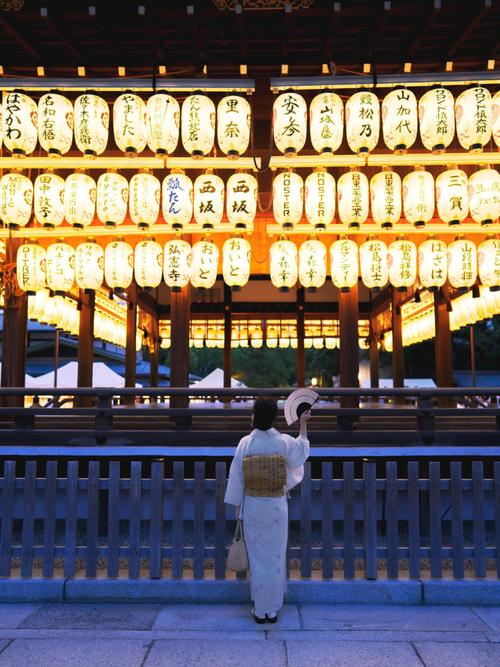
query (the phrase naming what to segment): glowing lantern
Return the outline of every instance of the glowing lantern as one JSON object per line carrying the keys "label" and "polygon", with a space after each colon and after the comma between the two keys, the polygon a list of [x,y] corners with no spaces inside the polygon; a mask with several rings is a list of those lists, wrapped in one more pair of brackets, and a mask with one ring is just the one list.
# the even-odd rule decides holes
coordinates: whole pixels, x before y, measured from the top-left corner
{"label": "glowing lantern", "polygon": [[299,223],[301,219],[303,210],[303,180],[298,174],[291,171],[287,171],[279,174],[273,179],[273,212],[275,220],[285,228],[291,228],[295,224]]}
{"label": "glowing lantern", "polygon": [[226,185],[226,212],[228,220],[237,229],[243,229],[252,224],[255,218],[257,206],[257,202],[258,184],[256,179],[252,174],[246,173],[234,173],[228,179]]}
{"label": "glowing lantern", "polygon": [[97,218],[107,226],[112,227],[122,224],[126,217],[129,192],[129,187],[127,179],[123,176],[115,172],[112,171],[99,175],[97,183]]}
{"label": "glowing lantern", "polygon": [[133,263],[134,254],[131,245],[119,238],[106,246],[104,259],[105,279],[108,286],[113,289],[118,288],[124,289],[130,286],[133,278]]}
{"label": "glowing lantern", "polygon": [[374,149],[378,143],[380,128],[380,107],[378,98],[374,93],[366,91],[356,93],[350,97],[346,104],[345,110],[346,116],[346,135],[349,147],[353,151],[357,153],[367,153]]}
{"label": "glowing lantern", "polygon": [[75,254],[75,281],[79,288],[87,291],[99,289],[103,283],[104,275],[104,249],[94,240],[89,238],[88,240],[79,244],[76,249]]}
{"label": "glowing lantern", "polygon": [[387,246],[384,242],[374,239],[369,239],[359,247],[360,258],[361,277],[365,286],[370,289],[380,289],[385,286],[388,280]]}
{"label": "glowing lantern", "polygon": [[149,97],[146,105],[147,119],[147,141],[149,148],[158,156],[173,154],[177,146],[179,138],[180,116],[180,108],[176,99],[162,91]]}
{"label": "glowing lantern", "polygon": [[471,287],[476,282],[477,274],[477,255],[475,243],[459,237],[448,246],[448,279],[452,287],[458,289]]}
{"label": "glowing lantern", "polygon": [[135,250],[135,259],[134,264],[135,280],[140,287],[147,288],[153,288],[158,286],[162,280],[163,258],[163,253],[161,245],[156,242],[154,238],[148,237],[136,245]]}
{"label": "glowing lantern", "polygon": [[64,198],[65,182],[63,178],[51,172],[46,172],[36,177],[34,184],[34,215],[36,220],[45,227],[52,228],[61,224],[64,219]]}
{"label": "glowing lantern", "polygon": [[46,257],[46,280],[48,288],[59,294],[67,292],[71,290],[73,286],[75,277],[75,251],[72,246],[61,240],[48,246]]}
{"label": "glowing lantern", "polygon": [[500,90],[492,97],[492,135],[495,143],[497,147],[500,147]]}
{"label": "glowing lantern", "polygon": [[478,254],[479,276],[482,284],[491,288],[496,288],[500,287],[500,240],[493,237],[489,237],[478,246]]}
{"label": "glowing lantern", "polygon": [[18,249],[16,261],[17,266],[16,273],[17,281],[20,289],[29,294],[34,294],[45,287],[46,271],[46,253],[43,247],[34,242],[22,244]]}
{"label": "glowing lantern", "polygon": [[20,156],[24,156],[33,152],[36,146],[38,136],[37,129],[37,106],[34,100],[22,93],[18,92],[12,92],[5,95],[3,99],[2,128],[3,140],[6,148],[14,155]]}
{"label": "glowing lantern", "polygon": [[287,292],[290,288],[295,286],[298,276],[298,258],[297,249],[294,243],[288,240],[284,239],[273,243],[270,248],[270,275],[272,284],[283,292]]}
{"label": "glowing lantern", "polygon": [[277,97],[273,105],[273,131],[275,144],[279,151],[287,155],[292,156],[298,153],[303,147],[305,143],[307,134],[307,106],[305,100],[301,95],[290,92],[281,94]]}
{"label": "glowing lantern", "polygon": [[191,283],[193,287],[209,289],[215,284],[217,276],[219,253],[218,247],[209,239],[196,242],[192,248]]}
{"label": "glowing lantern", "polygon": [[251,245],[247,240],[239,237],[226,239],[222,249],[223,265],[223,279],[226,284],[236,290],[238,290],[248,282],[250,275]]}
{"label": "glowing lantern", "polygon": [[323,285],[326,279],[326,247],[321,241],[314,239],[309,239],[302,243],[299,249],[299,280],[302,286],[311,291],[315,291]]}
{"label": "glowing lantern", "polygon": [[194,217],[197,223],[202,225],[204,229],[212,229],[222,221],[224,210],[224,183],[220,177],[208,172],[197,177],[194,184]]}
{"label": "glowing lantern", "polygon": [[212,149],[214,144],[215,130],[215,106],[211,99],[204,95],[196,94],[188,97],[183,101],[181,115],[182,143],[185,150],[194,157],[200,158],[208,154]]}
{"label": "glowing lantern", "polygon": [[358,246],[353,240],[341,237],[331,245],[330,249],[331,271],[331,276],[333,284],[342,291],[348,291],[357,284],[359,271]]}
{"label": "glowing lantern", "polygon": [[147,142],[147,118],[146,105],[140,97],[130,92],[126,92],[118,97],[115,101],[113,107],[113,128],[115,141],[118,148],[122,151],[129,155],[135,155],[143,151]]}
{"label": "glowing lantern", "polygon": [[401,199],[401,180],[400,175],[393,171],[385,170],[374,175],[370,181],[371,203],[372,216],[375,223],[380,224],[382,228],[390,228],[400,220],[402,204]]}
{"label": "glowing lantern", "polygon": [[161,185],[159,179],[152,174],[145,170],[132,176],[129,186],[129,207],[130,217],[135,224],[140,228],[148,228],[156,223],[159,215]]}
{"label": "glowing lantern", "polygon": [[318,153],[333,153],[339,148],[342,142],[343,135],[344,109],[342,99],[336,93],[326,92],[315,96],[311,102],[309,109],[310,121],[310,134],[313,147]]}
{"label": "glowing lantern", "polygon": [[389,149],[397,153],[404,152],[413,145],[417,137],[418,123],[417,100],[412,91],[402,88],[394,90],[387,94],[382,103],[382,122],[384,142]]}
{"label": "glowing lantern", "polygon": [[190,223],[193,215],[193,184],[191,180],[185,173],[180,170],[174,170],[163,180],[162,189],[162,211],[165,222],[171,225],[173,229],[181,229]]}
{"label": "glowing lantern", "polygon": [[73,136],[73,106],[70,100],[63,96],[56,93],[47,93],[40,98],[38,105],[38,134],[41,147],[51,155],[59,156],[68,152],[71,147]]}
{"label": "glowing lantern", "polygon": [[432,290],[435,290],[444,285],[447,279],[447,273],[448,269],[447,262],[447,247],[445,242],[439,239],[431,237],[419,245],[418,253],[419,279],[422,287]]}
{"label": "glowing lantern", "polygon": [[192,251],[189,243],[180,239],[174,239],[169,241],[165,244],[163,257],[164,257],[163,273],[166,285],[170,287],[172,291],[178,292],[189,283],[191,272]]}
{"label": "glowing lantern", "polygon": [[77,98],[74,105],[75,141],[78,148],[85,156],[94,157],[103,153],[107,146],[109,127],[109,108],[107,102],[102,98],[93,94],[84,94]]}
{"label": "glowing lantern", "polygon": [[349,171],[341,176],[338,180],[337,184],[338,194],[338,207],[339,217],[342,223],[347,225],[352,228],[359,228],[367,219],[369,211],[369,184],[367,176],[363,173],[358,171]]}
{"label": "glowing lantern", "polygon": [[388,275],[390,284],[399,290],[403,290],[411,286],[415,283],[417,275],[417,249],[414,243],[405,239],[398,239],[390,244],[388,251]]}
{"label": "glowing lantern", "polygon": [[219,146],[222,152],[229,157],[236,158],[244,153],[248,148],[250,137],[251,111],[250,105],[244,97],[236,95],[230,95],[221,99],[217,108],[217,137]]}
{"label": "glowing lantern", "polygon": [[336,195],[335,178],[324,169],[320,168],[307,176],[305,183],[305,213],[308,221],[318,229],[323,229],[332,222],[335,214],[335,203]]}
{"label": "glowing lantern", "polygon": [[490,141],[492,132],[492,105],[491,94],[485,87],[478,86],[468,89],[460,94],[456,100],[455,105],[457,136],[462,147],[467,150],[476,152],[481,151],[486,144]]}
{"label": "glowing lantern", "polygon": [[500,176],[497,170],[485,168],[477,171],[472,174],[469,179],[468,189],[470,213],[473,220],[484,225],[490,224],[500,216]]}
{"label": "glowing lantern", "polygon": [[415,227],[422,227],[431,220],[434,214],[435,204],[435,195],[434,180],[431,173],[422,169],[416,169],[405,176],[403,180],[403,207],[404,215],[408,222],[415,225]]}
{"label": "glowing lantern", "polygon": [[440,219],[452,225],[458,224],[466,218],[469,210],[468,191],[468,182],[466,173],[459,169],[451,169],[443,172],[437,177],[436,182],[437,208]]}
{"label": "glowing lantern", "polygon": [[455,128],[455,124],[454,101],[452,93],[448,90],[441,87],[437,87],[430,90],[423,95],[420,99],[418,105],[420,132],[420,137],[425,148],[434,152],[442,152],[448,147],[454,138]]}
{"label": "glowing lantern", "polygon": [[13,172],[5,174],[0,180],[0,218],[7,227],[14,229],[27,225],[30,219],[32,211],[33,194],[34,190],[31,180],[22,174]]}
{"label": "glowing lantern", "polygon": [[77,228],[82,228],[91,224],[94,218],[95,213],[96,191],[96,182],[87,174],[76,172],[67,177],[65,185],[64,198],[64,203],[65,217],[68,223]]}

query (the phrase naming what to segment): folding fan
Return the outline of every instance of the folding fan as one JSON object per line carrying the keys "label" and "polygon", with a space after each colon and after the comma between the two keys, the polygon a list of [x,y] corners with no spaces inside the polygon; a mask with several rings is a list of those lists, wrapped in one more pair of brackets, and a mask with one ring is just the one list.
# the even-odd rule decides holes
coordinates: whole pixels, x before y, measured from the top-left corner
{"label": "folding fan", "polygon": [[315,391],[306,388],[302,388],[294,391],[288,396],[284,404],[284,413],[287,425],[290,425],[297,421],[303,413],[310,409],[313,404],[318,400],[319,396]]}

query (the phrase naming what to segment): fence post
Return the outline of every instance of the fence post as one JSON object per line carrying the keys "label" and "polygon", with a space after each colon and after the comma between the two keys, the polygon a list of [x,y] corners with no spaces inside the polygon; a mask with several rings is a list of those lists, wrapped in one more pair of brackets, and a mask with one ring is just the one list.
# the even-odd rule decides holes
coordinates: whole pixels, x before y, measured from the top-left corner
{"label": "fence post", "polygon": [[430,528],[430,555],[431,577],[440,579],[442,575],[441,545],[442,539],[441,512],[441,489],[440,462],[434,461],[429,463],[429,506]]}
{"label": "fence post", "polygon": [[226,522],[225,515],[225,508],[224,499],[226,484],[226,463],[217,461],[216,466],[215,506],[215,579],[224,579],[226,571],[226,550],[225,527]]}
{"label": "fence post", "polygon": [[302,578],[311,578],[311,540],[312,536],[311,529],[311,464],[308,462],[304,464],[304,477],[300,487],[301,522],[300,523],[301,546],[300,553],[300,569]]}
{"label": "fence post", "polygon": [[164,460],[154,460],[151,465],[151,481],[150,504],[150,578],[159,580],[162,576],[162,553],[163,531],[163,494],[164,464]]}
{"label": "fence post", "polygon": [[398,495],[397,462],[389,461],[386,464],[386,499],[385,508],[386,530],[387,564],[387,568],[388,578],[397,579],[399,572],[399,556],[398,549],[399,545],[398,526]]}
{"label": "fence post", "polygon": [[203,579],[204,575],[205,518],[204,510],[205,508],[205,462],[196,461],[194,469],[194,477],[193,510],[194,514],[193,519],[193,575],[195,579]]}
{"label": "fence post", "polygon": [[130,513],[129,526],[129,577],[133,579],[139,578],[140,572],[141,513],[142,462],[138,461],[131,461],[130,491],[130,500],[129,509]]}
{"label": "fence post", "polygon": [[409,558],[409,576],[414,579],[420,577],[420,518],[419,489],[419,467],[418,462],[412,461],[408,463],[408,536]]}
{"label": "fence post", "polygon": [[451,490],[452,512],[452,535],[453,557],[453,577],[456,579],[464,579],[464,550],[463,527],[463,510],[462,487],[462,467],[460,462],[451,462]]}
{"label": "fence post", "polygon": [[77,533],[77,511],[78,489],[78,461],[69,461],[67,466],[66,485],[66,506],[65,529],[64,576],[70,578],[74,576],[75,572],[76,545]]}
{"label": "fence post", "polygon": [[120,538],[119,533],[120,511],[120,461],[112,461],[109,463],[108,496],[108,545],[107,554],[108,576],[114,578],[119,576],[119,544]]}
{"label": "fence post", "polygon": [[478,579],[486,577],[485,540],[484,492],[484,466],[482,461],[473,461],[472,466],[473,496],[473,514],[474,536],[474,561],[475,575]]}
{"label": "fence post", "polygon": [[353,462],[344,462],[343,467],[343,542],[344,570],[344,577],[348,579],[355,579],[355,554],[354,549],[355,543],[354,502],[354,466]]}
{"label": "fence post", "polygon": [[323,462],[322,465],[322,558],[322,578],[329,579],[333,577],[333,467],[331,462]]}
{"label": "fence post", "polygon": [[0,540],[0,577],[6,577],[10,576],[11,568],[11,555],[13,531],[13,514],[14,500],[15,478],[15,461],[6,461],[4,465],[4,472],[2,502],[1,506],[2,518]]}
{"label": "fence post", "polygon": [[364,541],[365,563],[365,575],[366,579],[373,580],[377,578],[377,518],[376,495],[376,464],[372,461],[363,462],[364,489]]}
{"label": "fence post", "polygon": [[99,475],[100,465],[99,461],[90,461],[88,465],[87,519],[87,527],[86,542],[87,546],[86,553],[86,577],[96,577],[97,571],[97,552],[98,530],[99,506]]}
{"label": "fence post", "polygon": [[32,573],[32,562],[34,529],[35,498],[36,486],[36,461],[27,461],[25,469],[24,491],[23,498],[23,514],[22,539],[21,577],[31,577]]}
{"label": "fence post", "polygon": [[184,501],[183,496],[184,474],[184,462],[175,461],[173,467],[173,491],[172,506],[173,510],[172,525],[172,578],[181,580],[183,572],[183,515]]}
{"label": "fence post", "polygon": [[46,467],[45,513],[44,520],[44,532],[43,536],[44,544],[44,548],[42,570],[43,577],[52,577],[54,568],[55,523],[56,517],[56,495],[57,473],[57,461],[48,461]]}

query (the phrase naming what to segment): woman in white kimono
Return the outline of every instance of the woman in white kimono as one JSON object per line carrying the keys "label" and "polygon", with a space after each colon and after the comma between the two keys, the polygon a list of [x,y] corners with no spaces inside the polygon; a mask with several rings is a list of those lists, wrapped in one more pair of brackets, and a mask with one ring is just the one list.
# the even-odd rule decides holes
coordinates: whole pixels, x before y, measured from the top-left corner
{"label": "woman in white kimono", "polygon": [[[311,415],[308,411],[300,417],[300,433],[296,439],[271,427],[277,413],[277,402],[271,398],[260,398],[255,401],[253,411],[253,431],[240,440],[231,465],[224,502],[237,506],[236,513],[243,521],[243,530],[249,558],[251,597],[255,605],[251,614],[257,623],[276,622],[278,612],[282,606],[287,583],[286,552],[288,537],[288,490],[300,483],[304,474],[304,464],[309,454],[309,442],[307,438],[307,421]],[[269,496],[245,494],[245,484],[242,459],[249,456],[274,455],[284,456],[286,467],[286,483],[279,495]]]}

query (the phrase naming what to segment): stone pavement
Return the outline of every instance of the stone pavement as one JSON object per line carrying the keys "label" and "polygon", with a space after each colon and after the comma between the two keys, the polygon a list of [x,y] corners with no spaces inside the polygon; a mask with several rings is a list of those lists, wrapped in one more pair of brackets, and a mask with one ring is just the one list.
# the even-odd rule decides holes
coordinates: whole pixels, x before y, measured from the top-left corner
{"label": "stone pavement", "polygon": [[256,625],[250,617],[248,605],[219,604],[69,603],[2,603],[0,607],[0,667],[56,667],[63,666],[150,667],[157,666],[180,667],[196,665],[239,667],[303,667],[308,665],[369,667],[373,666],[408,667],[425,665],[429,667],[498,667],[500,663],[500,607],[302,604],[285,606],[277,625]]}

